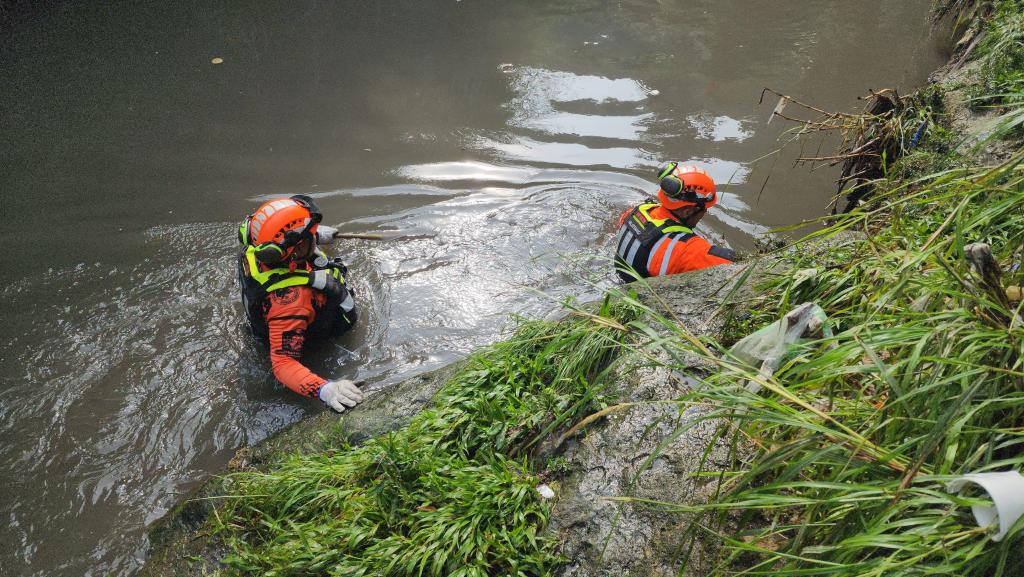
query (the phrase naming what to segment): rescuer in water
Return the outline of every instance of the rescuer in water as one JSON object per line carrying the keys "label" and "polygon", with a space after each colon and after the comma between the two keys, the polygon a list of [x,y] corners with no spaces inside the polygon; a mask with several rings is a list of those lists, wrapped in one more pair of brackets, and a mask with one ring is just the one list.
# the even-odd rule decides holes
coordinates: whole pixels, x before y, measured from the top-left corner
{"label": "rescuer in water", "polygon": [[282,384],[301,395],[320,399],[331,409],[341,412],[360,403],[364,397],[353,382],[345,379],[326,380],[311,371],[299,361],[307,339],[337,336],[350,329],[357,318],[353,294],[345,281],[346,267],[340,259],[329,259],[316,247],[334,242],[335,229],[321,224],[322,215],[310,196],[296,195],[267,202],[244,220],[239,229],[239,239],[243,246],[239,259],[238,272],[243,301],[249,326],[254,336],[268,344],[273,373]]}
{"label": "rescuer in water", "polygon": [[647,202],[624,212],[619,219],[620,228],[617,236],[616,269],[623,282],[655,276],[663,276],[698,270],[735,261],[735,253],[729,249],[715,246],[695,234],[693,230],[706,213],[717,201],[716,186],[711,177],[699,167],[670,162],[658,170],[658,202]]}

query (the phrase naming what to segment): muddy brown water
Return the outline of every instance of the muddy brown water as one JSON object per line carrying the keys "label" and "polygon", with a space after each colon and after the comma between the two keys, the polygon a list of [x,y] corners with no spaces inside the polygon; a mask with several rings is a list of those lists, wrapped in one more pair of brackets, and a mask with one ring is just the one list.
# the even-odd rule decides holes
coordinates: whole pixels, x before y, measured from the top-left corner
{"label": "muddy brown water", "polygon": [[331,251],[349,259],[363,316],[355,333],[315,350],[308,362],[323,375],[364,379],[373,390],[458,358],[499,335],[511,314],[541,315],[565,295],[592,295],[610,279],[608,258],[616,214],[650,194],[653,169],[661,159],[696,160],[723,184],[724,199],[702,224],[704,235],[743,250],[765,229],[821,215],[834,172],[809,173],[780,160],[761,193],[769,163],[751,162],[776,148],[783,123],[765,124],[773,104],[757,106],[759,91],[767,86],[826,107],[848,109],[867,88],[919,86],[944,59],[945,38],[931,30],[928,0],[616,2],[286,2],[47,2],[4,12],[0,44],[0,191],[4,280],[0,326],[0,575],[131,575],[145,558],[146,528],[186,493],[223,466],[237,448],[255,442],[322,408],[275,385],[266,360],[243,331],[234,283],[235,225],[265,197],[302,192],[316,196],[329,221],[348,231],[401,230],[408,236],[389,242],[346,241]]}

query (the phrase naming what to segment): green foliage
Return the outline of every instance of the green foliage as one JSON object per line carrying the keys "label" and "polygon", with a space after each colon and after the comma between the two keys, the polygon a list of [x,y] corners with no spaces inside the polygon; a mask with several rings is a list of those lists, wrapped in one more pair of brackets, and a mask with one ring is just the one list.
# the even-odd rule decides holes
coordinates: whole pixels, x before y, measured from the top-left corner
{"label": "green foliage", "polygon": [[927,128],[926,136],[922,138],[920,146],[906,152],[888,167],[887,174],[890,181],[900,181],[917,178],[922,175],[940,173],[955,168],[969,166],[969,161],[957,152],[957,148],[964,140],[962,135],[939,124],[932,122]]}
{"label": "green foliage", "polygon": [[545,469],[546,474],[553,477],[564,477],[573,471],[573,465],[569,460],[561,456],[557,456],[548,459]]}
{"label": "green foliage", "polygon": [[[986,500],[947,494],[943,487],[952,476],[977,471],[1024,469],[1024,324],[1021,305],[1008,302],[1003,291],[972,271],[963,251],[967,243],[987,242],[1004,270],[1002,285],[1021,284],[1024,237],[1024,149],[998,166],[951,170],[893,181],[875,197],[880,209],[843,214],[821,237],[847,230],[874,230],[869,238],[841,242],[826,256],[798,250],[788,253],[789,265],[764,284],[760,320],[773,320],[799,303],[815,301],[827,311],[835,328],[835,336],[796,344],[775,376],[765,378],[754,368],[707,352],[722,349],[711,339],[698,346],[683,338],[664,343],[676,357],[687,351],[719,364],[721,371],[683,401],[715,407],[704,419],[729,418],[754,445],[754,453],[738,464],[720,500],[707,506],[674,504],[678,512],[717,511],[719,525],[694,527],[693,538],[721,538],[727,551],[713,575],[834,575],[843,577],[948,575],[987,577],[1024,575],[1024,520],[1000,544],[990,540],[988,528],[976,528],[969,506]],[[759,393],[744,385],[751,380],[763,386]]]}
{"label": "green foliage", "polygon": [[[816,302],[827,311],[835,333],[832,337],[808,340],[792,346],[779,370],[769,377],[729,356],[720,342],[688,336],[684,327],[676,327],[678,338],[659,341],[672,358],[695,354],[721,367],[680,403],[710,406],[712,410],[677,431],[678,435],[708,419],[729,419],[751,450],[734,464],[717,499],[709,504],[649,503],[660,510],[712,513],[712,520],[693,526],[690,538],[720,540],[724,551],[710,575],[878,577],[1013,577],[1024,574],[1024,518],[998,543],[991,539],[992,527],[977,528],[970,506],[991,504],[983,494],[953,495],[944,488],[950,479],[969,472],[1024,469],[1024,304],[1009,301],[1002,287],[1024,283],[1024,147],[997,166],[979,166],[953,153],[961,137],[934,126],[923,146],[891,165],[884,178],[878,179],[871,205],[837,217],[829,227],[810,236],[819,239],[854,230],[867,236],[845,238],[825,254],[796,248],[783,254],[787,263],[761,283],[752,315],[734,320],[724,338],[732,340],[775,319],[802,302]],[[1024,75],[1022,2],[954,2],[945,5],[977,19],[991,14],[990,33],[979,56],[987,61],[993,86],[1006,92],[986,100],[1010,105],[988,141],[1017,134],[1024,123]],[[965,257],[966,245],[987,242],[1002,272],[987,277],[975,271]]]}
{"label": "green foliage", "polygon": [[954,33],[959,35],[970,29],[977,29],[982,21],[991,13],[997,0],[935,0],[935,11],[936,19],[952,18]]}
{"label": "green foliage", "polygon": [[1024,4],[1019,0],[1001,0],[993,3],[994,12],[979,32],[985,34],[978,46],[976,58],[979,60],[982,82],[976,87],[976,104],[1007,103],[1017,101],[1019,95],[1024,89]]}
{"label": "green foliage", "polygon": [[219,529],[233,553],[225,560],[237,573],[276,576],[305,575],[382,576],[428,575],[432,576],[547,575],[558,562],[552,541],[540,536],[549,512],[538,496],[527,448],[549,432],[593,409],[602,392],[604,373],[616,355],[624,334],[615,318],[626,319],[628,310],[606,302],[599,315],[583,316],[558,323],[533,321],[522,324],[513,337],[478,355],[438,393],[435,406],[419,414],[408,426],[356,448],[341,447],[335,452],[294,456],[269,472],[244,472],[231,477],[232,494],[219,515]]}

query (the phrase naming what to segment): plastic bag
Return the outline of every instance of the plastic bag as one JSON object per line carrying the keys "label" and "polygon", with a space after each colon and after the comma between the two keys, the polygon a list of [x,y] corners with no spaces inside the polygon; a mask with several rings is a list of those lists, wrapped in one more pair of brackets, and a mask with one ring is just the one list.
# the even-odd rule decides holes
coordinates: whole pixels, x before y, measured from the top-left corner
{"label": "plastic bag", "polygon": [[[769,377],[778,369],[789,347],[802,337],[819,333],[828,337],[832,336],[831,328],[827,325],[827,316],[822,308],[815,303],[804,303],[793,309],[781,319],[756,331],[740,340],[730,349],[730,353],[742,362],[760,368],[760,376]],[[750,381],[747,388],[755,392],[760,389],[760,385]]]}

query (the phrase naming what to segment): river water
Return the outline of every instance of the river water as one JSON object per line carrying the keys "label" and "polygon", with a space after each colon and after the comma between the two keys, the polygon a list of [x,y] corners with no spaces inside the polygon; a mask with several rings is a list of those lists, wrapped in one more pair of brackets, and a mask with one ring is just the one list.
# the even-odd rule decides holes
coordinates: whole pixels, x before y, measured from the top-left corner
{"label": "river water", "polygon": [[609,256],[615,216],[651,192],[654,167],[663,159],[695,160],[711,172],[726,194],[700,226],[707,237],[742,250],[768,228],[822,215],[835,172],[791,168],[792,150],[779,163],[753,161],[777,148],[784,123],[765,124],[775,102],[757,106],[765,86],[826,107],[849,109],[868,88],[915,88],[944,60],[942,35],[931,31],[928,0],[513,2],[462,0],[411,2],[123,2],[45,2],[4,12],[0,45],[0,192],[4,280],[0,333],[0,575],[131,575],[145,558],[145,530],[182,496],[224,465],[236,450],[322,409],[274,384],[265,355],[244,332],[234,281],[237,222],[268,196],[310,193],[333,223],[348,231],[399,230],[405,236],[388,242],[347,241],[330,251],[348,258],[362,311],[357,331],[310,354],[309,364],[322,375],[366,380],[371,391],[458,358],[499,335],[513,313],[541,316],[565,295],[593,296],[610,278]]}

